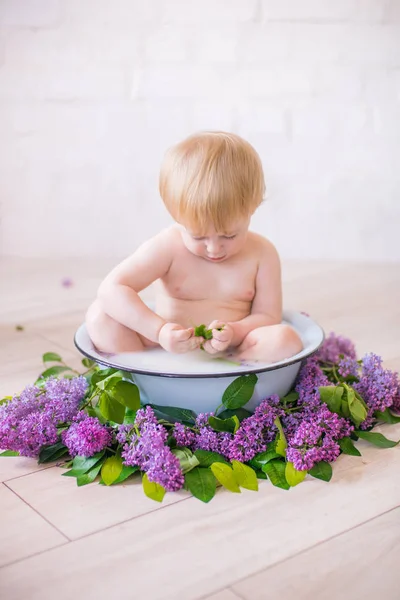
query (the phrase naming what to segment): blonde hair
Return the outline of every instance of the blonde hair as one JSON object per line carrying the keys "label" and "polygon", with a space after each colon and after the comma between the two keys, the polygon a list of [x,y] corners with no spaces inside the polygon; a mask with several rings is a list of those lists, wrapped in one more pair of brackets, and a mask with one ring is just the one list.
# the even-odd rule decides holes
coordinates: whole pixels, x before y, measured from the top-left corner
{"label": "blonde hair", "polygon": [[225,233],[230,224],[241,218],[249,218],[262,201],[265,190],[264,176],[260,157],[252,146],[242,138],[234,134],[216,131],[217,132],[201,132],[193,135],[174,146],[167,151],[161,167],[159,186],[160,194],[167,209],[176,222],[195,229],[196,233],[203,234],[211,222],[217,231]]}

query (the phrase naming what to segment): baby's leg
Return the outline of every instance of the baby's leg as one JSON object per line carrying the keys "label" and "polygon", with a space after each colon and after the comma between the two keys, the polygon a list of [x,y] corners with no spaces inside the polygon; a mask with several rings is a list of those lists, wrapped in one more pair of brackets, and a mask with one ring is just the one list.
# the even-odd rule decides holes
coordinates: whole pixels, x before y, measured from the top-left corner
{"label": "baby's leg", "polygon": [[236,350],[234,354],[235,358],[242,360],[259,361],[269,363],[277,362],[292,357],[303,349],[303,345],[299,336],[293,328],[285,324],[277,324],[279,325],[266,326],[258,328],[250,332]]}
{"label": "baby's leg", "polygon": [[142,351],[147,347],[154,347],[158,345],[156,344],[116,321],[109,316],[102,310],[97,299],[89,308],[86,315],[86,326],[90,337],[97,350],[108,353],[116,353]]}

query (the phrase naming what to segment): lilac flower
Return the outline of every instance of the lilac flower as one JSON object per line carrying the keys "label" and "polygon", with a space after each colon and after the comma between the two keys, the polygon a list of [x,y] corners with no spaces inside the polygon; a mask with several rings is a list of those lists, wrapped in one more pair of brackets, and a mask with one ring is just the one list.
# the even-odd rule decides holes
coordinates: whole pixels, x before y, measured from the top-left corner
{"label": "lilac flower", "polygon": [[84,397],[88,386],[86,379],[81,376],[70,379],[56,379],[52,378],[48,380],[45,387],[46,391],[46,399],[45,410],[58,423],[62,423],[70,421],[77,413],[79,405]]}
{"label": "lilac flower", "polygon": [[353,386],[364,400],[368,407],[368,412],[366,420],[360,425],[361,429],[368,429],[374,422],[374,413],[377,411],[383,411],[387,408],[392,406],[398,393],[399,387],[398,373],[382,368],[382,358],[372,353],[364,355],[362,362],[362,371],[360,381]]}
{"label": "lilac flower", "polygon": [[393,403],[392,407],[391,407],[394,412],[399,413],[400,413],[400,381],[398,387],[395,397],[393,399]]}
{"label": "lilac flower", "polygon": [[0,414],[0,447],[17,452],[22,456],[33,457],[38,457],[42,446],[54,444],[57,440],[58,435],[56,426],[49,416],[44,413],[36,412],[30,412],[17,421],[13,418],[2,419]]}
{"label": "lilac flower", "polygon": [[339,335],[339,336],[331,332],[327,338],[324,341],[321,347],[317,353],[318,360],[322,362],[333,363],[338,363],[340,355],[355,359],[356,357],[356,353],[354,345],[349,339]]}
{"label": "lilac flower", "polygon": [[322,370],[318,363],[318,357],[314,356],[309,358],[301,369],[296,382],[295,391],[299,392],[298,404],[307,406],[311,409],[318,408],[321,404],[319,392],[319,387],[322,387],[332,385]]}
{"label": "lilac flower", "polygon": [[275,438],[277,429],[274,423],[275,419],[283,414],[283,410],[279,406],[279,398],[276,394],[262,401],[255,411],[253,415],[244,419],[229,446],[229,458],[244,462],[251,460],[257,454],[266,450],[267,444]]}
{"label": "lilac flower", "polygon": [[118,428],[116,435],[116,439],[118,443],[123,444],[125,444],[129,439],[131,435],[134,430],[134,425],[132,424],[121,424]]}
{"label": "lilac flower", "polygon": [[147,423],[151,423],[157,425],[158,423],[157,417],[156,417],[152,408],[147,404],[145,407],[137,411],[135,419],[135,425],[140,428]]}
{"label": "lilac flower", "polygon": [[162,486],[168,491],[176,491],[182,488],[184,483],[184,477],[180,466],[179,459],[173,454],[168,446],[164,446],[161,450],[154,454],[146,463],[145,468],[149,481],[157,483]]}
{"label": "lilac flower", "polygon": [[168,491],[176,491],[183,486],[184,478],[178,458],[172,454],[170,448],[166,445],[168,434],[166,428],[159,424],[150,406],[137,412],[134,427],[119,429],[120,440],[125,436],[126,443],[121,454],[126,465],[137,466],[142,470],[146,472],[150,481],[160,484]]}
{"label": "lilac flower", "polygon": [[82,410],[77,418],[66,431],[62,432],[62,441],[68,449],[69,453],[72,457],[77,456],[90,457],[104,449],[112,443],[113,436],[111,428],[105,426],[95,417],[86,416],[82,418]]}
{"label": "lilac flower", "polygon": [[286,453],[287,460],[293,463],[297,470],[309,470],[317,463],[321,461],[334,462],[340,453],[340,448],[338,440],[351,434],[354,428],[347,420],[330,411],[326,405],[322,405],[318,411],[304,415],[297,429],[289,439],[288,447]]}
{"label": "lilac flower", "polygon": [[293,447],[288,447],[286,454],[287,460],[293,463],[294,467],[299,471],[312,469],[320,461],[332,462],[336,460],[340,453],[340,446],[330,438],[327,437],[323,439],[321,446],[313,446],[309,448],[305,446],[297,448]]}
{"label": "lilac flower", "polygon": [[181,423],[175,423],[173,431],[173,435],[176,441],[178,447],[186,447],[190,448],[194,444],[196,437],[195,432]]}
{"label": "lilac flower", "polygon": [[77,412],[86,392],[87,383],[83,376],[71,379],[50,379],[46,381],[43,387],[27,386],[20,395],[15,397],[8,403],[0,406],[0,447],[16,451],[25,456],[37,456],[43,446],[55,443],[57,439],[57,426],[72,419]]}
{"label": "lilac flower", "polygon": [[347,356],[339,360],[338,367],[338,372],[341,376],[345,378],[351,376],[355,377],[359,377],[360,366],[356,359]]}

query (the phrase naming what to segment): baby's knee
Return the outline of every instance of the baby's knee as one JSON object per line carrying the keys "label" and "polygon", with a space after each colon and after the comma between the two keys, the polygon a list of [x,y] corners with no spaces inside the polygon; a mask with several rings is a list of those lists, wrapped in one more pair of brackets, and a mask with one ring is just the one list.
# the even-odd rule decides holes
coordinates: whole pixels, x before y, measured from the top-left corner
{"label": "baby's knee", "polygon": [[287,357],[292,356],[300,352],[303,348],[303,344],[300,337],[297,333],[290,325],[282,324],[280,328],[280,344],[285,350]]}

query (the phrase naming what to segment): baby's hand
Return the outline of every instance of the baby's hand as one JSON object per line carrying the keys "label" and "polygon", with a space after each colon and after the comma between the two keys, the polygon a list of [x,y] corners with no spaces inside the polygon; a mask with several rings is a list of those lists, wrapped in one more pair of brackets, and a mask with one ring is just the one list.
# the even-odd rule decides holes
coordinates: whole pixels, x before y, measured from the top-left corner
{"label": "baby's hand", "polygon": [[194,329],[192,328],[185,329],[181,325],[173,323],[166,323],[161,329],[159,333],[159,337],[158,341],[161,347],[170,352],[175,353],[185,353],[196,349],[200,347],[204,340],[204,338],[194,336]]}
{"label": "baby's hand", "polygon": [[213,354],[224,351],[229,347],[233,338],[233,328],[229,325],[221,321],[215,320],[208,327],[208,329],[211,329],[213,335],[212,339],[205,341],[203,345],[204,348],[208,353]]}

